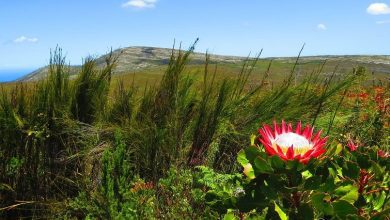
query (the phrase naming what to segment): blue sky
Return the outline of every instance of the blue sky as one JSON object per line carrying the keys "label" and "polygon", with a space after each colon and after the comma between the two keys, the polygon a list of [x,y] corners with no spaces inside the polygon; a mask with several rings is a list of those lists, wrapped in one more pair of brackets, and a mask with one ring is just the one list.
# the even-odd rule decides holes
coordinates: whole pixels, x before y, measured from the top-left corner
{"label": "blue sky", "polygon": [[233,0],[92,0],[0,0],[0,72],[11,70],[29,70],[48,64],[50,48],[54,48],[57,44],[63,48],[70,64],[80,64],[84,56],[91,55],[101,55],[108,51],[110,47],[143,46],[171,47],[175,39],[186,47],[199,36],[200,40],[196,51],[209,51],[217,54],[246,55],[250,52],[255,53],[264,48],[264,56],[296,56],[302,44],[307,43],[303,55],[346,54],[390,54],[390,0],[379,1],[361,0]]}

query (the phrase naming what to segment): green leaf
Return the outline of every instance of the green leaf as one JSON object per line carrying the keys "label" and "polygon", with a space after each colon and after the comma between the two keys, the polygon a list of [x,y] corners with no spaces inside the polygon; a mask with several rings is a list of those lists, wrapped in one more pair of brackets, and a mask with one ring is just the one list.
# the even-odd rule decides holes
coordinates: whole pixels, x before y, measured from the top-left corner
{"label": "green leaf", "polygon": [[257,136],[252,134],[250,138],[250,145],[253,146],[255,145]]}
{"label": "green leaf", "polygon": [[336,186],[335,184],[335,180],[333,176],[329,175],[327,179],[323,180],[322,178],[322,182],[325,182],[325,184],[321,185],[321,191],[327,192],[331,192],[335,190]]}
{"label": "green leaf", "polygon": [[279,220],[281,219],[279,215],[280,214],[276,212],[275,209],[275,205],[272,203],[270,203],[268,207],[267,212],[265,219],[275,220]]}
{"label": "green leaf", "polygon": [[262,209],[266,207],[269,205],[269,201],[265,199],[263,195],[254,193],[252,195],[252,192],[248,190],[246,190],[247,193],[242,197],[238,198],[237,204],[237,208],[242,212],[249,212],[254,209]]}
{"label": "green leaf", "polygon": [[291,176],[290,174],[291,187],[296,187],[302,183],[303,177],[302,179],[302,174],[299,172],[292,172]]}
{"label": "green leaf", "polygon": [[321,176],[322,178],[322,180],[323,182],[327,180],[325,179],[327,179],[329,175],[329,171],[327,167],[327,164],[325,164],[325,165],[318,168],[317,167],[314,173],[314,175]]}
{"label": "green leaf", "polygon": [[344,195],[351,189],[352,185],[347,185],[343,186],[339,186],[335,191],[336,195],[340,196]]}
{"label": "green leaf", "polygon": [[267,177],[266,183],[275,190],[280,191],[278,192],[286,193],[290,191],[284,186],[286,186],[290,183],[288,183],[288,179],[286,175],[281,175],[275,174],[277,175],[269,175],[268,179]]}
{"label": "green leaf", "polygon": [[268,174],[273,172],[273,170],[271,166],[267,163],[267,161],[260,157],[257,157],[254,161],[254,169],[255,173],[268,173]]}
{"label": "green leaf", "polygon": [[263,153],[265,152],[261,152],[259,147],[253,146],[251,146],[245,149],[245,151],[246,159],[250,162],[254,161],[255,157],[256,158]]}
{"label": "green leaf", "polygon": [[230,213],[225,214],[223,220],[237,220],[238,219],[234,214],[233,212],[228,212]]}
{"label": "green leaf", "polygon": [[358,215],[348,215],[347,217],[346,215],[346,220],[365,220],[367,219],[363,217]]}
{"label": "green leaf", "polygon": [[341,153],[340,152],[343,150],[343,146],[340,144],[339,143],[336,147],[335,153],[333,154],[337,155]]}
{"label": "green leaf", "polygon": [[379,196],[379,198],[375,198],[377,199],[373,200],[374,210],[378,211],[379,210],[383,207],[386,197],[386,194],[383,190]]}
{"label": "green leaf", "polygon": [[366,205],[367,205],[366,199],[365,199],[363,195],[359,195],[358,199],[357,200],[354,204],[357,208],[361,208],[365,206]]}
{"label": "green leaf", "polygon": [[370,220],[387,220],[387,217],[390,216],[390,208],[387,209],[382,212],[380,212],[371,217]]}
{"label": "green leaf", "polygon": [[246,156],[246,154],[245,150],[242,150],[238,153],[237,160],[244,169],[243,172],[249,179],[254,179],[255,177],[254,171],[252,166]]}
{"label": "green leaf", "polygon": [[313,176],[309,178],[305,181],[304,186],[305,189],[314,190],[319,188],[321,184],[322,183],[321,178],[320,176]]}
{"label": "green leaf", "polygon": [[302,175],[304,179],[307,179],[313,176],[313,175],[309,170],[305,170],[307,171],[302,172]]}
{"label": "green leaf", "polygon": [[[314,207],[314,208],[320,212],[324,213],[326,215],[332,215],[333,213],[333,208],[331,204],[327,201],[329,196],[324,193],[316,193],[311,196],[311,200]],[[330,201],[330,198],[329,199]]]}
{"label": "green leaf", "polygon": [[376,178],[382,178],[384,173],[385,173],[383,169],[379,164],[372,161],[371,164],[372,162],[372,167],[375,174]]}
{"label": "green leaf", "polygon": [[343,176],[345,176],[353,179],[357,179],[359,176],[360,169],[358,165],[358,164],[355,163],[350,161],[347,161],[342,168],[342,172]]}
{"label": "green leaf", "polygon": [[333,145],[329,147],[326,154],[329,156],[334,156],[339,154],[343,149],[342,145],[340,144],[336,144],[338,145]]}
{"label": "green leaf", "polygon": [[249,162],[249,160],[247,159],[245,150],[240,150],[237,156],[237,160],[241,166],[245,167]]}
{"label": "green leaf", "polygon": [[305,166],[305,165],[301,163],[297,160],[288,160],[287,163],[286,168],[290,170],[297,171],[298,171],[302,170]]}
{"label": "green leaf", "polygon": [[269,159],[270,162],[273,169],[274,168],[276,170],[280,170],[284,169],[285,164],[285,160],[284,162],[279,156],[273,155],[275,156],[271,156]]}
{"label": "green leaf", "polygon": [[249,163],[248,163],[244,166],[244,170],[243,171],[246,176],[250,179],[251,179],[251,180],[256,178],[255,173],[254,175],[254,170],[251,164]]}
{"label": "green leaf", "polygon": [[285,212],[278,206],[276,202],[274,202],[275,206],[275,210],[278,214],[281,220],[287,220],[287,216]]}
{"label": "green leaf", "polygon": [[278,197],[278,192],[280,192],[280,190],[272,185],[262,185],[260,188],[261,193],[268,198],[267,199],[273,200],[274,199],[276,200]]}
{"label": "green leaf", "polygon": [[352,204],[347,201],[343,200],[339,200],[337,201],[332,203],[333,207],[334,214],[339,216],[341,217],[345,217],[348,215],[358,214],[357,213],[357,208],[352,205]]}
{"label": "green leaf", "polygon": [[358,190],[357,186],[351,185],[346,185],[348,186],[343,186],[339,187],[335,190],[335,194],[343,197],[339,198],[342,200],[344,200],[350,203],[354,203],[358,198]]}
{"label": "green leaf", "polygon": [[309,204],[305,203],[306,204],[302,204],[298,209],[298,214],[300,218],[300,219],[305,220],[310,220],[314,219],[314,211],[313,209]]}
{"label": "green leaf", "polygon": [[357,201],[359,195],[358,193],[358,189],[356,188],[352,188],[354,189],[350,189],[352,190],[350,191],[345,195],[341,197],[341,199],[349,202],[353,204],[356,200]]}
{"label": "green leaf", "polygon": [[370,168],[371,164],[371,161],[368,155],[364,154],[357,154],[356,158],[360,168],[362,169],[366,169]]}

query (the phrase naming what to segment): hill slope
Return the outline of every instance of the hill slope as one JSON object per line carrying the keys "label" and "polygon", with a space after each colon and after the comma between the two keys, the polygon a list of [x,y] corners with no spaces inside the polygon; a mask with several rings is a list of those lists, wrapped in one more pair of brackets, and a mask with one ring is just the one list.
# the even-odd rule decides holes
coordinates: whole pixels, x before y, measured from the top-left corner
{"label": "hill slope", "polygon": [[[147,47],[128,47],[113,51],[114,56],[119,55],[117,66],[114,73],[119,73],[134,72],[150,68],[161,66],[168,64],[172,51],[172,49],[165,48]],[[38,80],[42,78],[46,75],[48,71],[48,66],[39,69],[17,80],[20,81],[31,81]],[[212,62],[227,63],[237,63],[246,59],[244,57],[228,56],[212,55]],[[191,57],[191,62],[194,64],[199,64],[204,62],[205,58],[205,53],[194,53]],[[98,66],[104,66],[106,54],[96,59]],[[77,66],[71,66],[71,73],[77,73],[77,70],[81,67]]]}
{"label": "hill slope", "polygon": [[[129,73],[136,72],[150,68],[159,67],[168,64],[172,50],[167,48],[145,47],[128,47],[113,51],[114,55],[119,55],[117,66],[114,73]],[[334,66],[338,65],[343,69],[349,68],[360,65],[367,67],[370,71],[383,74],[390,74],[390,56],[359,56],[315,56],[301,57],[300,62],[302,64],[312,64],[324,62],[326,60],[330,66]],[[221,64],[227,63],[234,64],[241,64],[247,57],[232,56],[212,55],[211,60],[213,62],[217,62]],[[46,76],[48,69],[47,67],[43,67],[17,80],[18,81],[33,81],[41,79]],[[205,57],[205,53],[194,53],[191,57],[192,64],[200,64],[204,63]],[[276,57],[272,58],[266,58],[263,60],[273,60],[279,63],[294,63],[296,58],[292,57]],[[105,55],[98,58],[96,61],[99,66],[104,66]],[[77,74],[80,67],[78,66],[71,66],[71,74]]]}

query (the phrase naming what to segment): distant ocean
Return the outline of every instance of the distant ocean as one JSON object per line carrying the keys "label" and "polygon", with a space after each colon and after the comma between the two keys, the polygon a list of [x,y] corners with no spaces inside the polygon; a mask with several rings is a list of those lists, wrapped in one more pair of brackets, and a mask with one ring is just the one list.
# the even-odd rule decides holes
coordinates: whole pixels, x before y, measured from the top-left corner
{"label": "distant ocean", "polygon": [[35,70],[33,69],[21,69],[15,70],[17,69],[8,70],[0,69],[0,83],[3,82],[9,82],[17,79],[25,75]]}

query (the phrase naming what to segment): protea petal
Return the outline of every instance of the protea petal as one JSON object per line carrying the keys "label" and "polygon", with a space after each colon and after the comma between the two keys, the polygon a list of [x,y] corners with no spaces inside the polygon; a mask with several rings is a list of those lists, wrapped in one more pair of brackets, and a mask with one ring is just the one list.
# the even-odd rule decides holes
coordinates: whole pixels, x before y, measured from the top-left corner
{"label": "protea petal", "polygon": [[297,160],[301,160],[301,155],[299,154],[295,156],[294,159]]}
{"label": "protea petal", "polygon": [[274,135],[272,134],[272,130],[268,125],[264,125],[263,128],[264,132],[268,133],[266,134],[272,137],[273,139]]}
{"label": "protea petal", "polygon": [[308,151],[302,156],[303,158],[310,157],[310,156],[313,152],[315,150],[311,149]]}
{"label": "protea petal", "polygon": [[382,150],[378,150],[377,153],[378,156],[382,158],[389,158],[390,157],[390,153],[389,152],[385,152]]}
{"label": "protea petal", "polygon": [[293,124],[289,123],[287,128],[287,132],[292,132],[292,125]]}
{"label": "protea petal", "polygon": [[294,149],[292,145],[290,148],[288,148],[286,155],[287,159],[291,160],[292,159],[294,158]]}
{"label": "protea petal", "polygon": [[301,122],[298,122],[294,130],[291,123],[287,124],[284,120],[279,126],[274,120],[273,126],[273,130],[269,125],[264,125],[259,131],[260,136],[259,140],[263,145],[266,151],[270,155],[277,155],[284,160],[298,160],[301,162],[306,164],[311,158],[318,158],[326,151],[323,147],[326,145],[327,137],[321,138],[321,131],[319,131],[313,136],[314,128],[307,124],[302,131],[302,126]]}
{"label": "protea petal", "polygon": [[312,157],[308,157],[300,159],[300,162],[306,164],[308,163],[311,158]]}
{"label": "protea petal", "polygon": [[272,146],[264,141],[265,140],[260,139],[259,140],[263,145],[265,148],[267,152],[270,156],[277,154],[277,153],[273,147],[272,149]]}
{"label": "protea petal", "polygon": [[286,124],[284,120],[282,120],[282,133],[287,133]]}
{"label": "protea petal", "polygon": [[276,144],[277,150],[279,155],[283,155],[284,157],[284,153],[282,149],[277,145]]}
{"label": "protea petal", "polygon": [[263,129],[259,129],[259,134],[263,137],[268,137],[263,139],[260,138],[260,140],[264,140],[262,141],[266,143],[272,144],[271,141],[273,138],[274,140],[273,136],[268,134],[268,132],[267,132]]}
{"label": "protea petal", "polygon": [[314,137],[312,141],[315,145],[316,142],[317,144],[320,139],[320,136],[322,132],[321,130],[318,132],[317,133]]}
{"label": "protea petal", "polygon": [[295,133],[300,135],[301,133],[301,126],[302,128],[301,122],[298,122],[296,129],[296,132]]}
{"label": "protea petal", "polygon": [[323,154],[323,152],[324,154],[326,150],[324,149],[318,149],[314,151],[313,151],[311,155],[310,156],[310,157],[314,157],[315,158]]}
{"label": "protea petal", "polygon": [[314,129],[309,126],[311,125],[306,125],[306,126],[303,132],[302,133],[302,134],[305,138],[310,139],[312,135],[313,130]]}
{"label": "protea petal", "polygon": [[358,147],[357,143],[356,145],[352,140],[349,140],[347,145],[349,148],[351,152],[356,151]]}
{"label": "protea petal", "polygon": [[279,127],[274,120],[274,131],[275,137],[279,135],[281,132]]}

